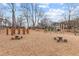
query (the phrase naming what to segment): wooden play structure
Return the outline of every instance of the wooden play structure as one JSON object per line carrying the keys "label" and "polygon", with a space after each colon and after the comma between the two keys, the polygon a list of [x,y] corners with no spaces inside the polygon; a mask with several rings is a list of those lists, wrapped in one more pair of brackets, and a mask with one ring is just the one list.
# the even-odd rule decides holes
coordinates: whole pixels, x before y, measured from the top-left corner
{"label": "wooden play structure", "polygon": [[18,34],[18,35],[22,34],[25,35],[26,33],[29,34],[29,29],[23,28],[25,27],[19,28],[21,27],[15,28],[8,28],[7,26],[6,31],[6,35],[13,35]]}

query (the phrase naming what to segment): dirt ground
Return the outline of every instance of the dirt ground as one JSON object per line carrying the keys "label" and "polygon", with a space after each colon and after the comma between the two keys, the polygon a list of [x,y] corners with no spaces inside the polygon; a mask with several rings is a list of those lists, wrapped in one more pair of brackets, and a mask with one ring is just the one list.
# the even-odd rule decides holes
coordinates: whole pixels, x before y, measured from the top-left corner
{"label": "dirt ground", "polygon": [[[0,55],[3,56],[66,56],[75,55],[79,55],[79,35],[76,36],[72,33],[68,33],[66,32],[62,33],[48,32],[40,31],[30,30],[30,33],[25,35],[21,35],[24,37],[22,39],[18,40],[11,40],[12,35],[11,37],[11,35],[7,35],[6,36],[5,31],[2,31],[0,34]],[[57,36],[62,36],[63,38],[68,40],[68,42],[67,43],[61,42],[60,41],[59,43],[52,38],[56,37]]]}

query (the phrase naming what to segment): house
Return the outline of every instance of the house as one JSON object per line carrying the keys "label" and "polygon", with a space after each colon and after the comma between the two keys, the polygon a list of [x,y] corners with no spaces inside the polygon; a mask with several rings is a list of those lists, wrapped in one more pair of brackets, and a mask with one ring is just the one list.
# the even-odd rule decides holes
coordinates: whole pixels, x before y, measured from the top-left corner
{"label": "house", "polygon": [[6,19],[0,18],[0,29],[5,28],[3,27],[11,26],[11,22],[10,21]]}

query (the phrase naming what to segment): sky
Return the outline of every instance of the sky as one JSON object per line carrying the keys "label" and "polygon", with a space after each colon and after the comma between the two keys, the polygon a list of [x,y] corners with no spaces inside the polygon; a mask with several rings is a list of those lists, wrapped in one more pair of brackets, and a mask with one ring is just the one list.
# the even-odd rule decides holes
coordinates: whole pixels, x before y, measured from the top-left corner
{"label": "sky", "polygon": [[[57,22],[63,20],[64,20],[64,19],[63,15],[68,13],[68,6],[67,7],[68,4],[64,3],[66,4],[62,3],[40,3],[39,2],[38,7],[44,11],[45,13],[46,16],[47,14],[47,18],[51,19],[53,21]],[[5,16],[10,17],[11,17],[11,10],[8,8],[6,7],[9,6],[7,3],[0,3],[0,10],[4,10],[3,11],[5,14]],[[75,4],[70,3],[69,5],[71,5],[71,9],[73,10],[71,13],[71,14],[73,17],[74,18],[76,17],[73,15],[75,15],[79,16],[79,4],[77,2],[76,4],[74,3]],[[16,5],[16,10],[19,10],[16,12],[16,16],[20,15],[20,4],[18,2]]]}
{"label": "sky", "polygon": [[65,20],[64,17],[65,14],[67,19],[68,17],[67,18],[68,14],[68,10],[69,12],[68,6],[72,7],[70,9],[72,10],[71,13],[72,18],[71,19],[77,18],[75,17],[78,16],[79,18],[79,4],[77,3],[48,3],[50,4],[46,4],[40,5],[40,7],[45,9],[47,11],[45,13],[49,16],[47,17],[53,21],[56,21],[57,22],[62,20],[63,22]]}

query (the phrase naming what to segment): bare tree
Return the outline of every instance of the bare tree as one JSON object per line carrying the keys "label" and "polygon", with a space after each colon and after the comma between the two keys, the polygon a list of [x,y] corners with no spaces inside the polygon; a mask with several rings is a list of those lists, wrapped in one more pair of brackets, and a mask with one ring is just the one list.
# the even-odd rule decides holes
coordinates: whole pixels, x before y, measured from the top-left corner
{"label": "bare tree", "polygon": [[30,23],[30,21],[33,23],[31,24],[33,28],[39,23],[40,19],[42,19],[43,15],[44,17],[44,11],[43,13],[42,8],[41,10],[38,6],[38,4],[30,3],[31,4],[25,3],[27,4],[21,4],[21,6],[23,10],[22,12],[24,13],[21,15],[24,15],[24,17],[27,21],[27,27],[29,27]]}
{"label": "bare tree", "polygon": [[8,4],[11,10],[12,14],[12,27],[13,27],[17,26],[14,24],[16,24],[15,15],[15,3],[10,3]]}
{"label": "bare tree", "polygon": [[17,25],[17,26],[22,27],[24,22],[23,22],[25,19],[24,20],[22,15],[19,15],[17,18],[17,23],[16,21]]}
{"label": "bare tree", "polygon": [[33,4],[31,4],[31,8],[32,14],[31,12],[32,16],[32,19],[33,27],[35,27],[43,17],[44,15],[44,14],[43,10],[38,7],[38,4],[31,3]]}
{"label": "bare tree", "polygon": [[15,3],[8,3],[9,6],[11,10],[12,14],[12,26],[11,31],[11,35],[14,35],[15,33],[16,22],[15,17]]}
{"label": "bare tree", "polygon": [[30,16],[30,5],[27,3],[23,3],[25,4],[21,4],[21,8],[24,10],[22,12],[24,17],[27,21],[27,28],[29,28],[29,24]]}
{"label": "bare tree", "polygon": [[37,8],[37,14],[36,12],[37,16],[37,19],[36,17],[37,21],[36,20],[37,24],[44,18],[46,18],[45,15],[44,11],[38,7]]}
{"label": "bare tree", "polygon": [[32,20],[33,26],[34,28],[36,21],[37,20],[33,18],[37,16],[35,14],[34,16],[34,11],[36,13],[34,9],[34,8],[37,9],[35,7],[36,5],[32,3],[31,4],[31,8],[32,14],[31,12],[32,16]]}
{"label": "bare tree", "polygon": [[0,8],[0,29],[4,28],[3,27],[2,23],[3,21],[3,15],[4,17],[3,12]]}
{"label": "bare tree", "polygon": [[65,16],[65,20],[67,15],[68,17],[67,16],[68,19],[68,25],[67,26],[70,32],[71,26],[71,20],[73,17],[72,12],[75,10],[76,6],[75,4],[71,3],[67,3],[66,6],[67,6],[67,10],[68,14],[66,15]]}
{"label": "bare tree", "polygon": [[0,18],[3,18],[4,17],[3,10],[0,9]]}

